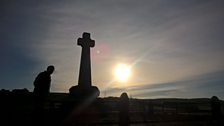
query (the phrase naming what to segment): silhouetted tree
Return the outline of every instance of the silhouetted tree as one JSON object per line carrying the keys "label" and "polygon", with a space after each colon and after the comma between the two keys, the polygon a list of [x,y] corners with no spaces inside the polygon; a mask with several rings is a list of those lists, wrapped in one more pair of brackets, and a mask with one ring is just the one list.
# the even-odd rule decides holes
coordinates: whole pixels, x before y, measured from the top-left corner
{"label": "silhouetted tree", "polygon": [[119,106],[119,126],[129,126],[130,124],[129,109],[129,99],[127,93],[122,93],[120,97]]}
{"label": "silhouetted tree", "polygon": [[220,125],[221,125],[222,116],[221,109],[221,103],[217,96],[213,96],[211,99],[211,105],[212,117],[215,124],[219,126]]}

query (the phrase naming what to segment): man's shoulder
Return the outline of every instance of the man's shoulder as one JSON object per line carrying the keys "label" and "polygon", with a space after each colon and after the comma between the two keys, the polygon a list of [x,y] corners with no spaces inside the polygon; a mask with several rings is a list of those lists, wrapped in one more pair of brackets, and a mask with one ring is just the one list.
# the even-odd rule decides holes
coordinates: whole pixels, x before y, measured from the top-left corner
{"label": "man's shoulder", "polygon": [[45,71],[44,71],[40,73],[39,72],[38,77],[46,76],[49,76],[49,74]]}

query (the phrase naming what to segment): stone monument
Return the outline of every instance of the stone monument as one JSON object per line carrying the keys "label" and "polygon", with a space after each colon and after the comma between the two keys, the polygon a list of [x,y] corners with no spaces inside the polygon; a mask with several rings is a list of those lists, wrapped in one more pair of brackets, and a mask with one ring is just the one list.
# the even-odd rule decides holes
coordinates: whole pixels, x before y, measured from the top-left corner
{"label": "stone monument", "polygon": [[94,47],[95,45],[95,41],[90,38],[90,33],[83,32],[82,38],[78,38],[77,45],[81,46],[82,48],[81,58],[80,65],[79,76],[78,85],[76,86],[71,87],[69,90],[69,92],[71,96],[81,97],[98,97],[100,93],[98,88],[96,86],[92,86],[91,77],[91,62],[90,51],[90,47]]}

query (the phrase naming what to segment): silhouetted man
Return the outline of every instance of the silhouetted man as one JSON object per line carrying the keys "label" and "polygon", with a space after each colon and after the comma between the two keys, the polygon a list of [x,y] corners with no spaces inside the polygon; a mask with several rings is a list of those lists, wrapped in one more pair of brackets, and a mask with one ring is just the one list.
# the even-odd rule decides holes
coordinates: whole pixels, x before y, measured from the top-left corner
{"label": "silhouetted man", "polygon": [[37,126],[38,125],[44,122],[44,103],[46,99],[48,94],[49,94],[51,81],[51,75],[54,71],[54,66],[50,65],[52,66],[48,66],[46,71],[39,73],[37,77],[35,79],[33,85],[34,83],[34,89],[33,93],[34,99],[34,105],[35,109],[34,114],[34,122]]}
{"label": "silhouetted man", "polygon": [[51,75],[54,71],[54,66],[50,65],[52,66],[48,66],[46,71],[39,73],[39,75],[35,78],[34,85],[34,91],[33,91],[35,99],[36,100],[40,102],[45,100],[45,99],[49,93],[50,89],[51,77]]}

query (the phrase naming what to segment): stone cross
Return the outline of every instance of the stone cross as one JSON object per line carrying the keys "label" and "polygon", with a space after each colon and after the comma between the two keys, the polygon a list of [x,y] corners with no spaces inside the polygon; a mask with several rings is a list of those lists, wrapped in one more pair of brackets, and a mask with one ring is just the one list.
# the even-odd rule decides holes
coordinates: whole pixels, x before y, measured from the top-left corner
{"label": "stone cross", "polygon": [[79,75],[78,86],[81,88],[90,88],[92,84],[91,81],[91,66],[90,51],[90,47],[94,47],[95,45],[95,41],[90,38],[90,33],[88,33],[84,32],[82,36],[82,38],[78,38],[77,45],[81,46],[82,48],[81,58],[80,67]]}

